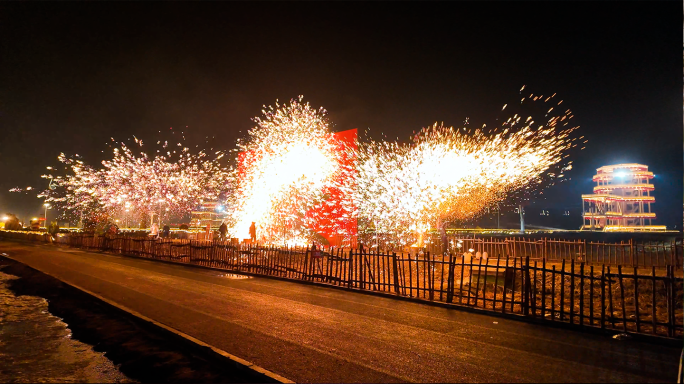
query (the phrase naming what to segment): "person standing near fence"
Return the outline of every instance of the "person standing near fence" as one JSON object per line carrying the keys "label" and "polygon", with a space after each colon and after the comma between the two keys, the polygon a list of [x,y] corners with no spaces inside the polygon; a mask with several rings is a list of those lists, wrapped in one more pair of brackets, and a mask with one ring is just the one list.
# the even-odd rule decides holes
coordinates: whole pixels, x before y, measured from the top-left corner
{"label": "person standing near fence", "polygon": [[250,227],[249,230],[251,241],[253,243],[257,242],[256,241],[256,229],[255,222],[252,222]]}
{"label": "person standing near fence", "polygon": [[155,239],[158,237],[159,228],[157,224],[158,223],[153,223],[150,230],[150,236]]}
{"label": "person standing near fence", "polygon": [[220,238],[221,241],[225,241],[226,240],[227,226],[225,222],[226,221],[223,221],[219,228]]}
{"label": "person standing near fence", "polygon": [[163,228],[163,237],[165,238],[169,238],[170,234],[170,227],[167,223]]}

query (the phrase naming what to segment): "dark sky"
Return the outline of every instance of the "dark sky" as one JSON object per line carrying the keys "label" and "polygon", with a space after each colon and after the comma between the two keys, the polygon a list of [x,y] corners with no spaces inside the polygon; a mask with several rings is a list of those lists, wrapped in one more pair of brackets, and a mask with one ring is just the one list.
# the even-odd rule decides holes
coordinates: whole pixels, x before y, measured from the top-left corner
{"label": "dark sky", "polygon": [[[577,215],[569,228],[580,227],[581,194],[592,192],[591,177],[598,167],[623,161],[647,164],[655,174],[657,223],[682,229],[682,173],[681,2],[616,2],[530,3],[526,2],[390,3],[0,3],[0,212],[15,212],[23,218],[42,212],[39,198],[7,192],[11,187],[40,186],[46,165],[55,165],[58,153],[79,154],[95,165],[111,153],[106,145],[110,137],[124,141],[133,134],[149,143],[159,138],[158,130],[186,131],[189,143],[201,143],[205,136],[215,137],[210,146],[228,150],[252,125],[250,118],[260,114],[261,106],[303,95],[306,100],[328,110],[337,130],[370,128],[377,139],[382,132],[393,138],[408,139],[411,132],[438,121],[460,127],[468,116],[473,127],[492,123],[504,104],[519,101],[518,91],[524,83],[529,91],[549,95],[555,92],[574,113],[574,122],[589,140],[585,150],[576,155],[570,181],[551,187],[533,207],[556,209],[574,208]],[[539,214],[531,207],[531,217]]]}

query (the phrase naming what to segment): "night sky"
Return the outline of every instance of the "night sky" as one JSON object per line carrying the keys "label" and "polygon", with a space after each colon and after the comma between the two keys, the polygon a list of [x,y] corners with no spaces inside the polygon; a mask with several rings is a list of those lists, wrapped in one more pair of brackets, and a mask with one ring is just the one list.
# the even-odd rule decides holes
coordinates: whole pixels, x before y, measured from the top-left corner
{"label": "night sky", "polygon": [[[12,187],[44,187],[45,166],[56,165],[58,153],[79,154],[92,165],[111,157],[110,136],[121,142],[135,135],[150,144],[160,138],[171,140],[183,130],[190,144],[230,150],[254,123],[249,119],[260,114],[262,106],[302,96],[313,105],[326,108],[336,131],[370,128],[373,137],[407,140],[412,132],[435,122],[460,127],[468,117],[471,127],[494,124],[504,104],[517,102],[522,84],[532,93],[549,95],[555,92],[574,113],[573,121],[589,141],[573,158],[574,167],[567,182],[552,186],[526,211],[530,223],[540,222],[539,210],[551,210],[551,221],[541,224],[577,230],[581,224],[581,193],[592,193],[592,176],[599,166],[623,162],[643,163],[655,174],[657,224],[682,228],[682,115],[681,2],[616,2],[530,3],[524,2],[394,3],[0,3],[0,212],[12,212],[25,219],[42,213],[42,201],[31,195],[7,192]],[[564,209],[572,209],[573,217],[559,217]]]}

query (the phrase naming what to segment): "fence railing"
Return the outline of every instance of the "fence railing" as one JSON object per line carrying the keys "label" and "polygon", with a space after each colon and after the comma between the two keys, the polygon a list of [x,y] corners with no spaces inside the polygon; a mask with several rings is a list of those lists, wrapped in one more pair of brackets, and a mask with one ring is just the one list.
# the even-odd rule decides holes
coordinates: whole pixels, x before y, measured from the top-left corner
{"label": "fence railing", "polygon": [[[55,238],[55,242],[73,247],[248,273],[340,286],[353,289],[383,292],[408,297],[448,303],[504,313],[512,313],[557,322],[682,339],[683,283],[680,270],[673,266],[641,268],[619,265],[592,265],[575,259],[551,261],[550,253],[539,260],[534,259],[535,255],[516,253],[512,256],[490,251],[489,256],[469,259],[461,255],[421,252],[414,254],[333,248],[285,247],[250,245],[232,245],[228,243],[191,240],[138,238],[121,236],[107,237],[79,234],[69,234]],[[1,232],[0,237],[50,242],[49,235]],[[473,244],[499,246],[496,242],[481,241]],[[514,242],[515,246],[524,246],[522,242]]]}
{"label": "fence railing", "polygon": [[[449,250],[455,253],[457,244],[461,244],[461,252],[470,249],[482,253],[487,252],[488,256],[496,258],[507,257],[529,257],[534,260],[545,260],[550,261],[573,260],[595,265],[618,265],[636,267],[665,267],[670,265],[680,269],[684,263],[683,238],[669,240],[653,241],[636,241],[632,239],[615,243],[577,239],[538,238],[514,237],[458,236],[448,235]],[[442,246],[438,237],[432,237],[431,242],[426,248],[433,253],[441,253]]]}

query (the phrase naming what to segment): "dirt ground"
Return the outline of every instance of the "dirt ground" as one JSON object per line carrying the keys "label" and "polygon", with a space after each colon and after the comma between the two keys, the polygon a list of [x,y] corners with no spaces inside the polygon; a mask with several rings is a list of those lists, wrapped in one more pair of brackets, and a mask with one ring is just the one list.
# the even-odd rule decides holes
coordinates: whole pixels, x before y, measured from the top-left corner
{"label": "dirt ground", "polygon": [[4,273],[20,277],[10,283],[10,289],[17,295],[28,295],[42,297],[48,300],[49,312],[63,319],[71,331],[74,339],[93,346],[96,351],[105,352],[107,357],[128,377],[143,383],[219,383],[264,382],[271,381],[266,377],[245,369],[237,368],[226,359],[200,347],[194,346],[169,332],[125,313],[99,300],[36,270],[17,262],[0,256],[0,265]]}

